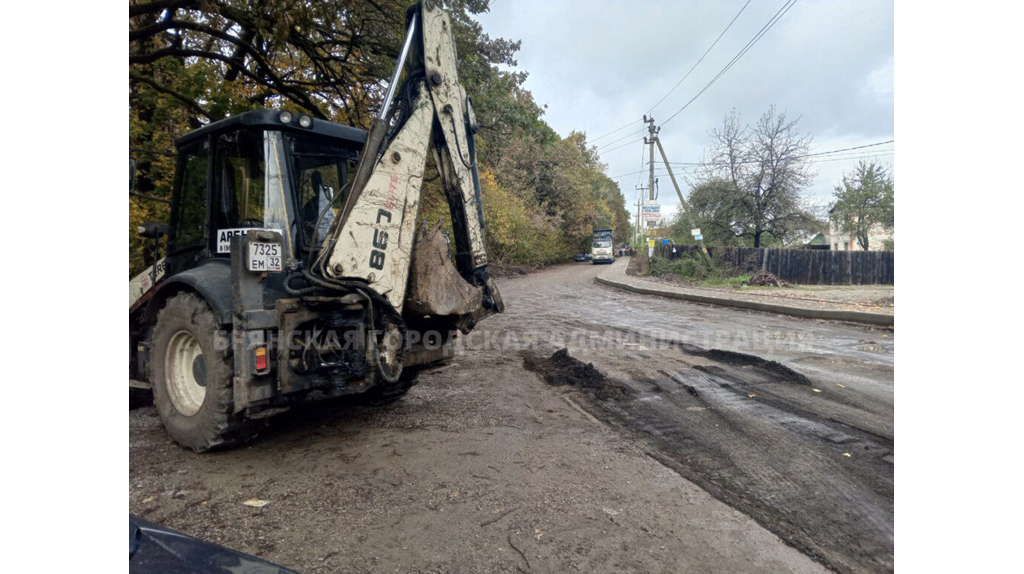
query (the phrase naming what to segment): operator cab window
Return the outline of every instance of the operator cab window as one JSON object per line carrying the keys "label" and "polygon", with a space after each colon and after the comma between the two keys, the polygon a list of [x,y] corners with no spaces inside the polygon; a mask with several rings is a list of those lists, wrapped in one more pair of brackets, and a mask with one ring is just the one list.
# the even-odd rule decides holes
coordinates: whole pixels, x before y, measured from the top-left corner
{"label": "operator cab window", "polygon": [[217,151],[214,169],[214,191],[212,200],[213,248],[215,253],[225,255],[229,253],[231,238],[240,234],[246,229],[273,229],[283,234],[286,245],[285,252],[290,252],[290,218],[286,195],[288,188],[288,174],[283,168],[285,164],[282,133],[275,131],[243,130],[221,135],[217,142]]}
{"label": "operator cab window", "polygon": [[354,169],[355,152],[307,137],[291,136],[291,148],[297,183],[297,196],[299,231],[304,249],[318,248],[330,227],[347,191],[346,185],[350,168]]}
{"label": "operator cab window", "polygon": [[173,235],[173,251],[202,246],[205,236],[208,171],[208,143],[204,143],[183,151],[179,157],[181,178],[172,217]]}

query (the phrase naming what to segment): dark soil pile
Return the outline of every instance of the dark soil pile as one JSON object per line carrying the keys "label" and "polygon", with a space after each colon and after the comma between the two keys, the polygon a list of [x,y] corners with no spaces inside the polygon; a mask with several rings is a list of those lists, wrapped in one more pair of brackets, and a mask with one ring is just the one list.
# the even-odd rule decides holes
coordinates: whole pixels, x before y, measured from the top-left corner
{"label": "dark soil pile", "polygon": [[524,368],[538,374],[551,386],[572,386],[592,393],[598,398],[603,400],[612,399],[620,400],[632,397],[633,393],[626,385],[609,379],[594,367],[592,363],[584,363],[570,356],[567,348],[562,348],[547,358],[534,355],[528,355],[524,357]]}
{"label": "dark soil pile", "polygon": [[[775,378],[780,382],[811,386],[811,381],[804,375],[776,361],[764,359],[754,355],[719,349],[704,349],[692,345],[684,344],[680,346],[685,353],[710,359],[717,362],[746,369],[758,370]],[[719,367],[703,367],[699,366],[695,369],[707,371],[717,369],[718,373],[723,370]]]}

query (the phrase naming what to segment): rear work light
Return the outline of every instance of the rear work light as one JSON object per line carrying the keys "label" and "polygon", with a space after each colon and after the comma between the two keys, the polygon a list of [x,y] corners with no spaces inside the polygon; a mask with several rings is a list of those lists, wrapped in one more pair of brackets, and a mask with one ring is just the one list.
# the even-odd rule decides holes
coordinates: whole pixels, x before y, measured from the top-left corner
{"label": "rear work light", "polygon": [[257,345],[254,349],[255,368],[256,374],[261,375],[269,373],[270,369],[267,345]]}

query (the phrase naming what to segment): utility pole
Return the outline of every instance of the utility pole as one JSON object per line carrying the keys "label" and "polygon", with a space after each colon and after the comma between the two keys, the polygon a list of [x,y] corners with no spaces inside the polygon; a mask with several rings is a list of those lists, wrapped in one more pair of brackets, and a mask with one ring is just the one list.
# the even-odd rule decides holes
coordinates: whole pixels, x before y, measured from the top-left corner
{"label": "utility pole", "polygon": [[[696,223],[693,218],[689,208],[682,194],[671,167],[660,141],[657,137],[653,137],[653,143],[656,143],[672,183],[676,191],[682,208],[692,227],[697,228]],[[699,242],[701,249],[710,266],[712,262],[702,238]],[[653,146],[651,152],[653,155]]]}
{"label": "utility pole", "polygon": [[644,234],[640,228],[640,208],[643,204],[643,197],[641,196],[637,202],[637,216],[636,235],[634,243],[639,249],[640,245],[640,236]]}
{"label": "utility pole", "polygon": [[[656,198],[655,191],[654,160],[654,147],[656,135],[660,129],[655,126],[654,120],[653,116],[649,117],[645,114],[642,119],[647,125],[648,134],[644,139],[644,143],[649,146],[649,171],[648,194],[647,200],[653,203]],[[642,234],[646,240],[646,228]],[[644,248],[648,247],[645,240]],[[642,209],[638,205],[638,210]],[[645,226],[647,221],[644,221]]]}
{"label": "utility pole", "polygon": [[643,234],[641,229],[642,219],[641,211],[643,202],[644,194],[647,188],[641,186],[637,186],[638,193],[637,196],[637,208],[635,220],[634,244],[639,247],[640,238]]}
{"label": "utility pole", "polygon": [[655,184],[654,169],[654,147],[656,134],[660,129],[655,127],[653,115],[649,118],[644,114],[644,122],[648,124],[648,136],[645,136],[645,144],[649,145],[649,183],[648,187],[649,193],[649,200],[653,202],[655,199],[655,193],[654,188]]}

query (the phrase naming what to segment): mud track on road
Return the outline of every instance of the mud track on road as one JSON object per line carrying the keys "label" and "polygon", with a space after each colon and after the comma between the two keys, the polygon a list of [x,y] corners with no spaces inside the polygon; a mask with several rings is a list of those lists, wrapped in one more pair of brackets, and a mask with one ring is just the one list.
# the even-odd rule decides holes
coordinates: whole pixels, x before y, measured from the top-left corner
{"label": "mud track on road", "polygon": [[810,378],[786,366],[748,354],[673,344],[668,350],[642,352],[643,370],[629,381],[607,377],[591,365],[572,358],[565,348],[548,357],[524,353],[524,367],[539,374],[549,385],[570,385],[590,399],[584,405],[591,415],[645,442],[652,456],[729,505],[745,513],[795,547],[839,572],[893,571],[893,439],[837,421],[826,414],[830,408],[814,409],[813,403],[844,405],[843,388],[819,389]]}

